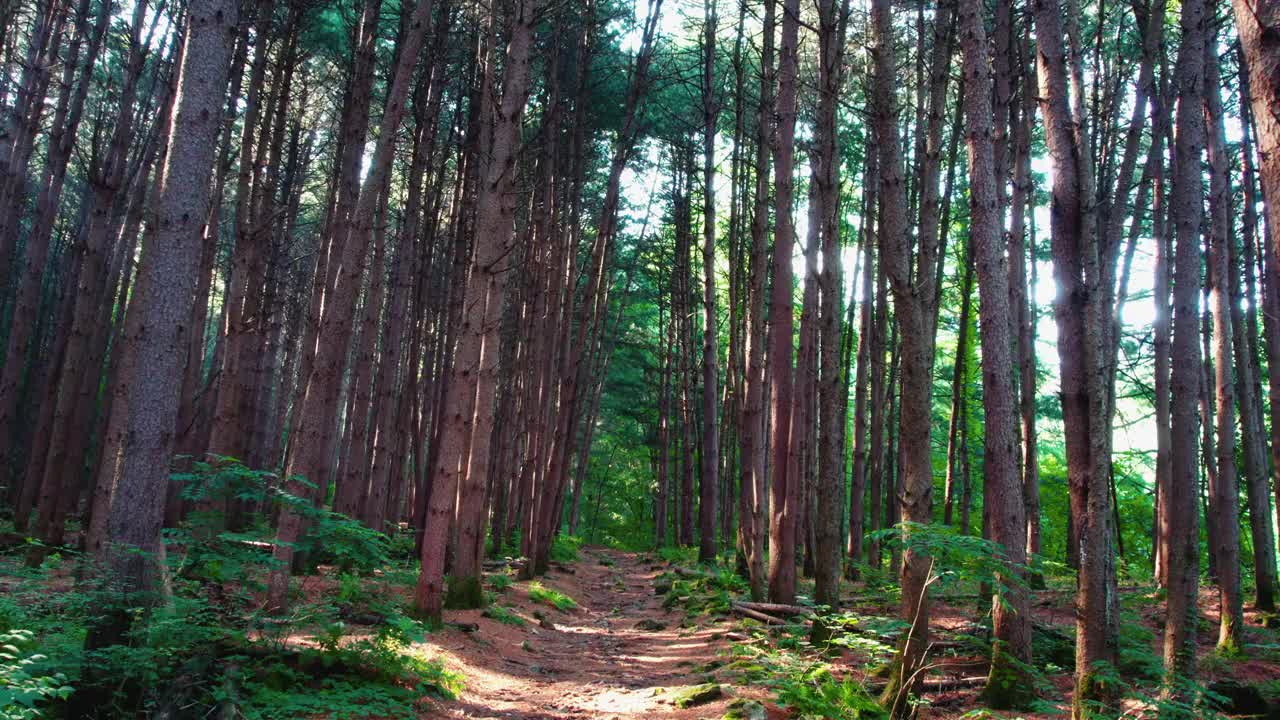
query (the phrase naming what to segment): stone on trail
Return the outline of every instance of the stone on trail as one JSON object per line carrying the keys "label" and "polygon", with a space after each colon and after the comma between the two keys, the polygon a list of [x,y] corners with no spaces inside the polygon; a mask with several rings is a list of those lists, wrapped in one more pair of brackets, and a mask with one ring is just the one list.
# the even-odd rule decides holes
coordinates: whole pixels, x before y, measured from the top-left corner
{"label": "stone on trail", "polygon": [[720,685],[713,683],[707,683],[702,685],[692,686],[681,691],[673,698],[673,702],[677,707],[684,708],[696,706],[717,700],[724,695]]}
{"label": "stone on trail", "polygon": [[764,705],[756,701],[740,698],[731,702],[721,720],[767,720],[768,712]]}
{"label": "stone on trail", "polygon": [[646,618],[635,624],[635,629],[648,632],[656,632],[665,630],[667,628],[666,624],[655,620]]}

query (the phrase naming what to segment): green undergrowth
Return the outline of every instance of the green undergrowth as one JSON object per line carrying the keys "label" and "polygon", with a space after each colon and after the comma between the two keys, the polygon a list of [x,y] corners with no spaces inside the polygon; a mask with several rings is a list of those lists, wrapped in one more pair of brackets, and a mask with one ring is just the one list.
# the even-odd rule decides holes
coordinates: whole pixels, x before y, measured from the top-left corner
{"label": "green undergrowth", "polygon": [[748,591],[748,583],[731,569],[720,564],[691,566],[679,565],[658,575],[654,582],[656,592],[664,597],[663,605],[667,610],[681,608],[688,616],[722,616],[730,613],[733,602]]}
{"label": "green undergrowth", "polygon": [[[410,617],[398,588],[407,573],[406,560],[394,557],[395,542],[341,515],[311,508],[306,501],[283,492],[273,474],[249,470],[231,458],[214,458],[175,476],[183,498],[196,507],[219,507],[233,502],[251,509],[237,528],[226,528],[223,513],[194,512],[178,527],[165,531],[162,591],[124,594],[106,569],[70,553],[53,553],[37,568],[24,567],[24,547],[0,558],[5,593],[0,594],[0,720],[37,718],[240,717],[258,720],[410,717],[426,697],[454,698],[462,686],[462,678],[415,648],[428,629]],[[265,614],[261,600],[267,576],[274,566],[265,516],[287,506],[308,518],[312,528],[294,547],[308,565],[323,564],[337,569],[332,575],[310,578],[308,592],[295,580],[287,615]],[[90,630],[124,617],[122,636],[86,650]]]}
{"label": "green undergrowth", "polygon": [[846,718],[862,720],[878,720],[889,716],[863,685],[849,677],[839,678],[834,675],[828,662],[811,652],[799,652],[797,648],[776,648],[761,642],[735,644],[730,652],[733,659],[723,670],[726,677],[736,683],[769,687],[775,701],[788,711],[790,717],[815,719],[824,718]]}
{"label": "green undergrowth", "polygon": [[578,605],[574,599],[561,592],[545,586],[540,581],[534,581],[528,584],[528,596],[531,601],[548,605],[562,612],[566,612],[576,609]]}
{"label": "green undergrowth", "polygon": [[508,608],[501,605],[492,604],[482,612],[482,616],[490,618],[500,623],[518,627],[522,627],[526,625],[525,619]]}
{"label": "green undergrowth", "polygon": [[577,561],[580,555],[580,549],[584,542],[583,538],[563,534],[559,534],[554,537],[549,553],[549,558],[552,562],[569,563]]}

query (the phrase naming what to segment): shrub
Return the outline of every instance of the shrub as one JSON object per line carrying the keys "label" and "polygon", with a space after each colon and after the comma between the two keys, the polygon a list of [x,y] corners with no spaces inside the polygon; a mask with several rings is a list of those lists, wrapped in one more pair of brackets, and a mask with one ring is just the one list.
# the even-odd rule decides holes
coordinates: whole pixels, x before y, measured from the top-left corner
{"label": "shrub", "polygon": [[48,659],[44,655],[32,652],[35,645],[35,634],[26,629],[14,629],[0,633],[0,720],[30,720],[41,717],[40,707],[56,700],[64,700],[72,694],[73,690],[62,673],[51,672],[41,666]]}
{"label": "shrub", "polygon": [[547,604],[562,612],[566,612],[577,608],[577,603],[570,597],[558,591],[546,587],[539,582],[535,581],[528,585],[528,594],[531,601]]}

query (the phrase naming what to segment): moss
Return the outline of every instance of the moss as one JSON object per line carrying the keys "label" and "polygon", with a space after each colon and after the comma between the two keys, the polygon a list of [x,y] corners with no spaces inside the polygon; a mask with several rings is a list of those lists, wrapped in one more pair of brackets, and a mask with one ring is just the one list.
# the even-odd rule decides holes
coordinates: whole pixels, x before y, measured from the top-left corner
{"label": "moss", "polygon": [[1232,633],[1220,638],[1216,648],[1216,653],[1224,659],[1234,659],[1242,656],[1242,649],[1238,641],[1238,633]]}
{"label": "moss", "polygon": [[1035,699],[1034,685],[1030,667],[1008,652],[1005,642],[997,640],[993,646],[989,678],[982,694],[984,702],[994,710],[1026,709]]}
{"label": "moss", "polygon": [[448,580],[448,587],[443,605],[449,609],[475,609],[483,607],[485,599],[482,585],[479,576],[470,576],[464,577],[450,576]]}
{"label": "moss", "polygon": [[706,683],[701,685],[693,686],[680,691],[673,699],[673,703],[680,708],[686,708],[707,703],[718,699],[724,695],[720,685],[713,683]]}
{"label": "moss", "polygon": [[764,705],[756,701],[740,698],[731,702],[721,720],[765,720],[768,716],[767,710]]}
{"label": "moss", "polygon": [[1095,669],[1082,674],[1077,678],[1076,689],[1073,699],[1073,708],[1072,717],[1077,718],[1099,718],[1115,716],[1111,709],[1116,700],[1117,689],[1110,679],[1116,676],[1109,669],[1105,670]]}

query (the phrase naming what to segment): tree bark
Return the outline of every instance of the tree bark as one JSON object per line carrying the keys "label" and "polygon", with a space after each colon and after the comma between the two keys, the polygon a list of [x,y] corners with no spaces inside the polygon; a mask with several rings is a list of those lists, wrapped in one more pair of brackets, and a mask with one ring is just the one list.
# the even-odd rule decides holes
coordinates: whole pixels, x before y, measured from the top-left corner
{"label": "tree bark", "polygon": [[1205,46],[1205,90],[1203,110],[1207,127],[1210,180],[1209,274],[1210,304],[1213,321],[1217,450],[1217,481],[1214,488],[1214,515],[1218,529],[1214,552],[1217,557],[1220,615],[1219,650],[1229,653],[1240,650],[1244,622],[1240,572],[1240,549],[1239,484],[1236,469],[1235,415],[1236,411],[1235,374],[1231,344],[1233,338],[1230,283],[1234,261],[1231,248],[1230,219],[1232,207],[1224,124],[1215,36],[1211,35]]}
{"label": "tree bark", "polygon": [[714,560],[717,548],[716,529],[720,458],[720,446],[718,412],[718,345],[716,307],[715,260],[716,225],[715,180],[715,144],[718,109],[715,91],[715,66],[717,13],[715,0],[704,0],[703,70],[702,74],[703,116],[703,316],[702,374],[703,434],[702,471],[700,481],[699,516],[700,533],[699,560],[705,563]]}
{"label": "tree bark", "polygon": [[1163,638],[1167,693],[1181,698],[1177,683],[1195,674],[1195,633],[1198,581],[1197,444],[1198,419],[1195,407],[1200,386],[1199,318],[1196,305],[1200,283],[1201,222],[1203,199],[1201,157],[1205,141],[1203,102],[1206,41],[1205,3],[1201,0],[1183,1],[1180,20],[1183,32],[1174,78],[1177,94],[1172,196],[1170,210],[1176,229],[1173,287],[1173,332],[1171,352],[1171,445],[1169,482],[1162,495],[1162,512],[1166,534],[1164,552],[1167,559],[1168,617]]}
{"label": "tree bark", "polygon": [[1008,565],[1002,583],[1007,588],[992,606],[994,637],[991,665],[984,697],[993,708],[1004,709],[1025,706],[1034,695],[1027,670],[1031,661],[1031,625],[1029,597],[1020,579],[1026,561],[1025,538],[1026,521],[1019,474],[1011,343],[1012,322],[1009,304],[1008,271],[1001,242],[1003,219],[998,197],[988,47],[980,0],[959,0],[959,19],[965,83],[963,99],[970,172],[970,229],[979,283],[979,308],[982,349],[984,428],[984,495],[991,540],[1002,547]]}
{"label": "tree bark", "polygon": [[[789,605],[795,598],[795,548],[798,519],[802,511],[801,477],[792,473],[794,458],[792,418],[793,406],[793,281],[792,258],[795,236],[792,214],[796,111],[796,91],[799,0],[783,0],[782,34],[779,53],[778,86],[775,108],[776,126],[774,142],[775,226],[770,303],[769,373],[772,379],[770,402],[770,499],[769,600]],[[772,7],[776,0],[765,0]]]}
{"label": "tree bark", "polygon": [[1082,129],[1084,120],[1081,108],[1072,108],[1068,94],[1069,79],[1060,5],[1056,0],[1034,0],[1033,11],[1037,41],[1040,106],[1053,167],[1051,229],[1055,279],[1059,289],[1055,301],[1062,394],[1072,518],[1079,541],[1077,592],[1076,690],[1073,699],[1073,718],[1083,718],[1095,702],[1109,708],[1117,692],[1096,673],[1096,662],[1115,662],[1118,616],[1109,488],[1109,419],[1106,415],[1106,388],[1102,387],[1103,326],[1110,321],[1110,308],[1102,306],[1096,223],[1088,198],[1092,184]]}
{"label": "tree bark", "polygon": [[[439,622],[442,605],[443,548],[454,491],[458,491],[458,521],[460,536],[451,594],[462,607],[478,607],[483,600],[480,584],[481,557],[483,552],[485,487],[489,474],[490,444],[493,429],[500,326],[509,254],[513,240],[515,164],[520,137],[521,119],[529,92],[530,58],[537,2],[522,0],[515,4],[504,64],[503,90],[493,123],[491,145],[476,217],[476,242],[463,302],[464,316],[444,400],[445,413],[449,413],[440,441],[441,451],[434,469],[426,539],[423,545],[422,568],[415,597],[415,611],[433,622]],[[474,416],[460,418],[456,413],[463,407],[473,407]],[[465,443],[470,457],[461,453]]]}
{"label": "tree bark", "polygon": [[[237,15],[237,4],[229,0],[193,0],[188,9],[188,24],[172,135],[160,181],[155,234],[143,248],[139,283],[130,303],[130,315],[138,314],[141,333],[126,338],[138,359],[131,369],[127,416],[113,416],[124,421],[124,442],[118,455],[104,458],[100,481],[115,487],[103,557],[127,592],[150,591],[158,575],[157,558],[174,434],[182,364],[186,356],[186,324],[199,261],[202,224],[206,216],[209,191],[207,179],[212,168]],[[86,646],[99,647],[121,638],[127,627],[123,614],[91,631]]]}

